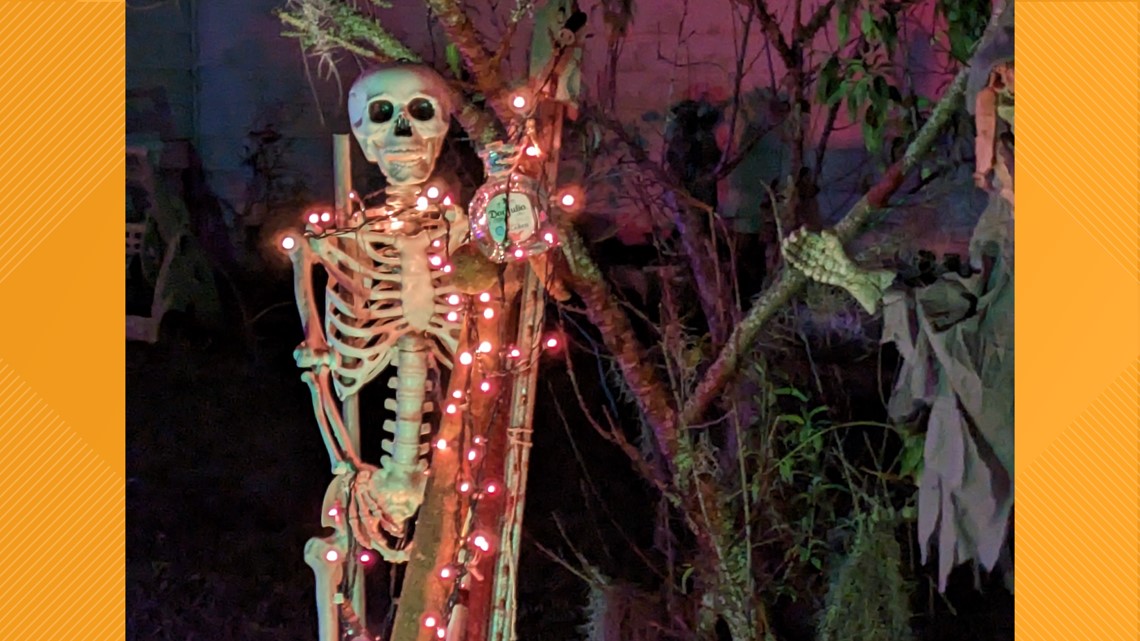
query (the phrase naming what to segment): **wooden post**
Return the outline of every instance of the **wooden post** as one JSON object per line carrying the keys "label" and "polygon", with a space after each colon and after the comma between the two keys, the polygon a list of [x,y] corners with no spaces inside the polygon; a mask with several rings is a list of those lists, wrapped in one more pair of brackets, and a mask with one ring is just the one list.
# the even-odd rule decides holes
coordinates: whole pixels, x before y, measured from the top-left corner
{"label": "wooden post", "polygon": [[[334,196],[335,214],[335,221],[338,227],[344,227],[350,225],[351,209],[348,195],[352,190],[351,157],[351,140],[348,134],[333,134],[333,165],[335,188]],[[364,572],[362,566],[354,555],[349,572],[349,584],[348,589],[351,596],[351,604],[362,626],[367,626],[367,619]],[[342,413],[352,446],[357,453],[361,451],[359,399],[357,395],[352,395],[342,402]]]}
{"label": "wooden post", "polygon": [[505,502],[496,566],[489,636],[489,641],[509,641],[515,639],[516,597],[518,565],[521,542],[521,527],[525,504],[525,494],[533,421],[533,412],[537,381],[538,361],[541,355],[541,332],[544,316],[544,288],[541,276],[529,268],[524,279],[517,344],[528,365],[515,379],[512,392],[510,422],[507,432],[506,457],[503,467]]}
{"label": "wooden post", "polygon": [[[402,586],[391,639],[395,641],[438,641],[433,632],[421,624],[424,614],[441,615],[453,590],[453,582],[438,577],[440,568],[454,558],[462,542],[465,515],[470,503],[457,491],[456,484],[464,451],[461,444],[463,412],[442,415],[439,429],[433,438],[446,440],[453,446],[433,452],[431,470],[423,504],[416,521],[413,549]],[[467,397],[466,413],[471,419],[476,435],[488,439],[481,467],[495,477],[501,468],[496,463],[505,437],[509,414],[509,393],[482,393],[478,388],[481,379],[471,379],[472,367],[456,363],[449,383],[447,397],[456,391],[473,391]],[[518,283],[523,265],[511,265],[505,274],[506,288],[503,303],[491,320],[478,315],[474,320],[480,340],[498,341],[515,333],[517,317],[511,310],[517,309]],[[469,580],[469,592],[473,601],[477,601],[476,592],[485,591],[494,578],[493,552],[491,559],[484,558],[477,566],[483,580]],[[483,498],[474,521],[476,527],[497,536],[498,522],[485,522],[483,514],[496,511],[495,506],[502,503],[502,498]],[[481,625],[476,613],[478,605],[473,602],[466,618],[465,640],[471,641],[473,630]],[[488,371],[504,371],[502,351],[482,356]],[[478,343],[464,328],[457,352],[475,352]],[[512,377],[508,376],[495,383],[510,389]]]}

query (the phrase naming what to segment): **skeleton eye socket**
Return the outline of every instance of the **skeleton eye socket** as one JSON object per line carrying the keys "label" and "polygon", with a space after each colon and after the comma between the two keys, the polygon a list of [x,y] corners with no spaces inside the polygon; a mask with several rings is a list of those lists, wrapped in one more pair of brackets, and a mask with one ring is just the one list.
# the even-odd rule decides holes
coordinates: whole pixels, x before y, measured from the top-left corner
{"label": "skeleton eye socket", "polygon": [[408,112],[412,118],[421,121],[428,121],[435,117],[435,109],[431,101],[425,98],[415,98],[408,105]]}
{"label": "skeleton eye socket", "polygon": [[392,103],[386,100],[381,100],[370,103],[368,108],[370,120],[374,123],[380,124],[385,123],[392,119],[394,112],[394,107]]}

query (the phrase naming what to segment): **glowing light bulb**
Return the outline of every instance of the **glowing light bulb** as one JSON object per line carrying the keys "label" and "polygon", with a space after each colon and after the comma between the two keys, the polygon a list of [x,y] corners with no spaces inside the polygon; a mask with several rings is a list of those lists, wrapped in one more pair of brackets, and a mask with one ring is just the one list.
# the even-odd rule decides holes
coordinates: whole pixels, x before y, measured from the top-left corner
{"label": "glowing light bulb", "polygon": [[560,200],[561,204],[565,207],[573,207],[576,202],[576,199],[573,194],[567,193],[563,194]]}
{"label": "glowing light bulb", "polygon": [[326,553],[325,557],[328,562],[336,562],[339,558],[339,553],[335,550],[330,550]]}
{"label": "glowing light bulb", "polygon": [[493,494],[497,493],[498,489],[499,489],[497,484],[493,482],[488,482],[485,487],[485,492],[488,494]]}
{"label": "glowing light bulb", "polygon": [[438,248],[442,245],[441,240],[437,239],[430,244],[434,248]]}
{"label": "glowing light bulb", "polygon": [[459,484],[458,489],[460,492],[465,494],[470,491],[470,482],[464,481]]}
{"label": "glowing light bulb", "polygon": [[444,566],[439,573],[440,578],[445,579],[449,579],[454,574],[450,566]]}
{"label": "glowing light bulb", "polygon": [[323,212],[320,216],[320,221],[328,223],[331,219],[331,214],[328,212]]}
{"label": "glowing light bulb", "polygon": [[452,395],[455,399],[461,399],[463,396],[463,392],[460,390],[455,390]]}
{"label": "glowing light bulb", "polygon": [[489,551],[490,547],[490,542],[485,536],[481,534],[476,534],[472,539],[472,544],[477,548],[485,552]]}
{"label": "glowing light bulb", "polygon": [[314,212],[314,213],[309,214],[308,218],[308,222],[312,224],[317,224],[320,220],[320,215]]}
{"label": "glowing light bulb", "polygon": [[439,255],[433,255],[429,258],[429,262],[432,266],[437,267],[441,266],[443,261]]}
{"label": "glowing light bulb", "polygon": [[459,359],[460,363],[464,365],[470,365],[473,361],[473,356],[468,352],[464,352],[460,354]]}
{"label": "glowing light bulb", "polygon": [[489,341],[482,341],[478,347],[477,351],[481,353],[490,353],[493,347]]}
{"label": "glowing light bulb", "polygon": [[424,626],[428,628],[432,628],[436,627],[438,621],[436,617],[429,614],[430,615],[425,615],[422,621]]}
{"label": "glowing light bulb", "polygon": [[525,154],[530,157],[538,157],[541,152],[537,146],[532,145],[525,148]]}
{"label": "glowing light bulb", "polygon": [[296,239],[291,236],[285,236],[281,241],[281,247],[286,251],[294,249],[296,246]]}
{"label": "glowing light bulb", "polygon": [[441,203],[445,206],[451,206],[452,204],[452,200],[450,196],[448,195],[449,196],[445,196]]}
{"label": "glowing light bulb", "polygon": [[525,257],[525,252],[520,248],[515,250],[514,255],[517,259],[521,259]]}
{"label": "glowing light bulb", "polygon": [[327,513],[329,517],[333,517],[335,518],[339,513],[339,512],[338,508],[334,507],[329,509]]}
{"label": "glowing light bulb", "polygon": [[522,109],[527,106],[527,102],[526,97],[520,94],[516,94],[512,99],[511,104],[516,109]]}
{"label": "glowing light bulb", "polygon": [[549,244],[553,244],[555,239],[553,233],[549,232],[548,232],[544,234],[544,240]]}
{"label": "glowing light bulb", "polygon": [[440,450],[446,450],[448,446],[447,439],[441,438],[436,441],[436,448]]}
{"label": "glowing light bulb", "polygon": [[364,564],[371,563],[372,559],[371,555],[367,552],[362,552],[359,557],[359,561]]}
{"label": "glowing light bulb", "polygon": [[477,454],[476,450],[473,449],[468,451],[467,456],[467,460],[469,461],[473,461],[477,458]]}
{"label": "glowing light bulb", "polygon": [[480,301],[485,303],[490,301],[491,300],[491,296],[489,292],[484,292],[479,295],[479,299]]}
{"label": "glowing light bulb", "polygon": [[458,319],[458,313],[454,311],[452,311],[448,313],[446,317],[448,321],[452,322],[456,322]]}
{"label": "glowing light bulb", "polygon": [[449,264],[442,266],[442,271],[445,273],[450,273],[452,270],[452,266]]}
{"label": "glowing light bulb", "polygon": [[460,302],[460,298],[458,294],[453,294],[448,297],[447,301],[451,305],[458,305]]}
{"label": "glowing light bulb", "polygon": [[480,388],[484,393],[489,392],[491,388],[491,384],[487,381],[484,381],[480,384]]}
{"label": "glowing light bulb", "polygon": [[420,196],[416,201],[415,209],[419,211],[424,211],[429,207],[429,202],[426,197]]}
{"label": "glowing light bulb", "polygon": [[348,195],[349,199],[356,199],[356,194],[354,191],[350,191]]}
{"label": "glowing light bulb", "polygon": [[450,414],[454,414],[456,413],[458,408],[457,407],[453,402],[452,404],[448,404],[445,409],[446,413]]}
{"label": "glowing light bulb", "polygon": [[436,629],[436,635],[438,639],[442,639],[446,638],[446,634],[447,634],[446,630],[442,627]]}
{"label": "glowing light bulb", "polygon": [[427,198],[434,200],[440,196],[440,189],[436,186],[432,185],[426,190],[426,194]]}
{"label": "glowing light bulb", "polygon": [[512,348],[509,352],[509,356],[512,358],[518,358],[521,354],[520,350],[517,348]]}
{"label": "glowing light bulb", "polygon": [[489,320],[494,318],[495,313],[493,309],[488,307],[484,310],[483,314],[484,318]]}
{"label": "glowing light bulb", "polygon": [[481,436],[476,436],[472,439],[474,444],[479,445],[483,443],[485,439]]}
{"label": "glowing light bulb", "polygon": [[558,341],[556,337],[549,337],[545,343],[548,348],[553,348],[558,346]]}

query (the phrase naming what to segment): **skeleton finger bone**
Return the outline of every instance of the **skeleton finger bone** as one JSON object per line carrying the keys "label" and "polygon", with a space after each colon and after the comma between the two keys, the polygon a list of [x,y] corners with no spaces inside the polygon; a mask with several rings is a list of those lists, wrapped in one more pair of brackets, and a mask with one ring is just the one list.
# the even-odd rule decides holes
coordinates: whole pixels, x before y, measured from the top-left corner
{"label": "skeleton finger bone", "polygon": [[801,228],[792,232],[780,245],[783,256],[790,266],[802,272],[815,281],[840,287],[846,291],[870,314],[874,314],[885,290],[894,282],[895,274],[887,270],[870,271],[861,269],[847,256],[838,237],[830,229],[816,234]]}

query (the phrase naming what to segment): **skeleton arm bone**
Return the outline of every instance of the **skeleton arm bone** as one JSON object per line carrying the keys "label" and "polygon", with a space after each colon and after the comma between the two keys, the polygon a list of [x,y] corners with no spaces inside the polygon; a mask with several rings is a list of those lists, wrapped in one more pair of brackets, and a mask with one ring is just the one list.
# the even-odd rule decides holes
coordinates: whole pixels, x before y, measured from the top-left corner
{"label": "skeleton arm bone", "polygon": [[305,344],[312,352],[327,351],[327,347],[321,329],[320,319],[316,312],[315,299],[312,282],[312,267],[317,260],[307,243],[301,242],[299,247],[291,255],[294,277],[294,295],[305,337]]}

